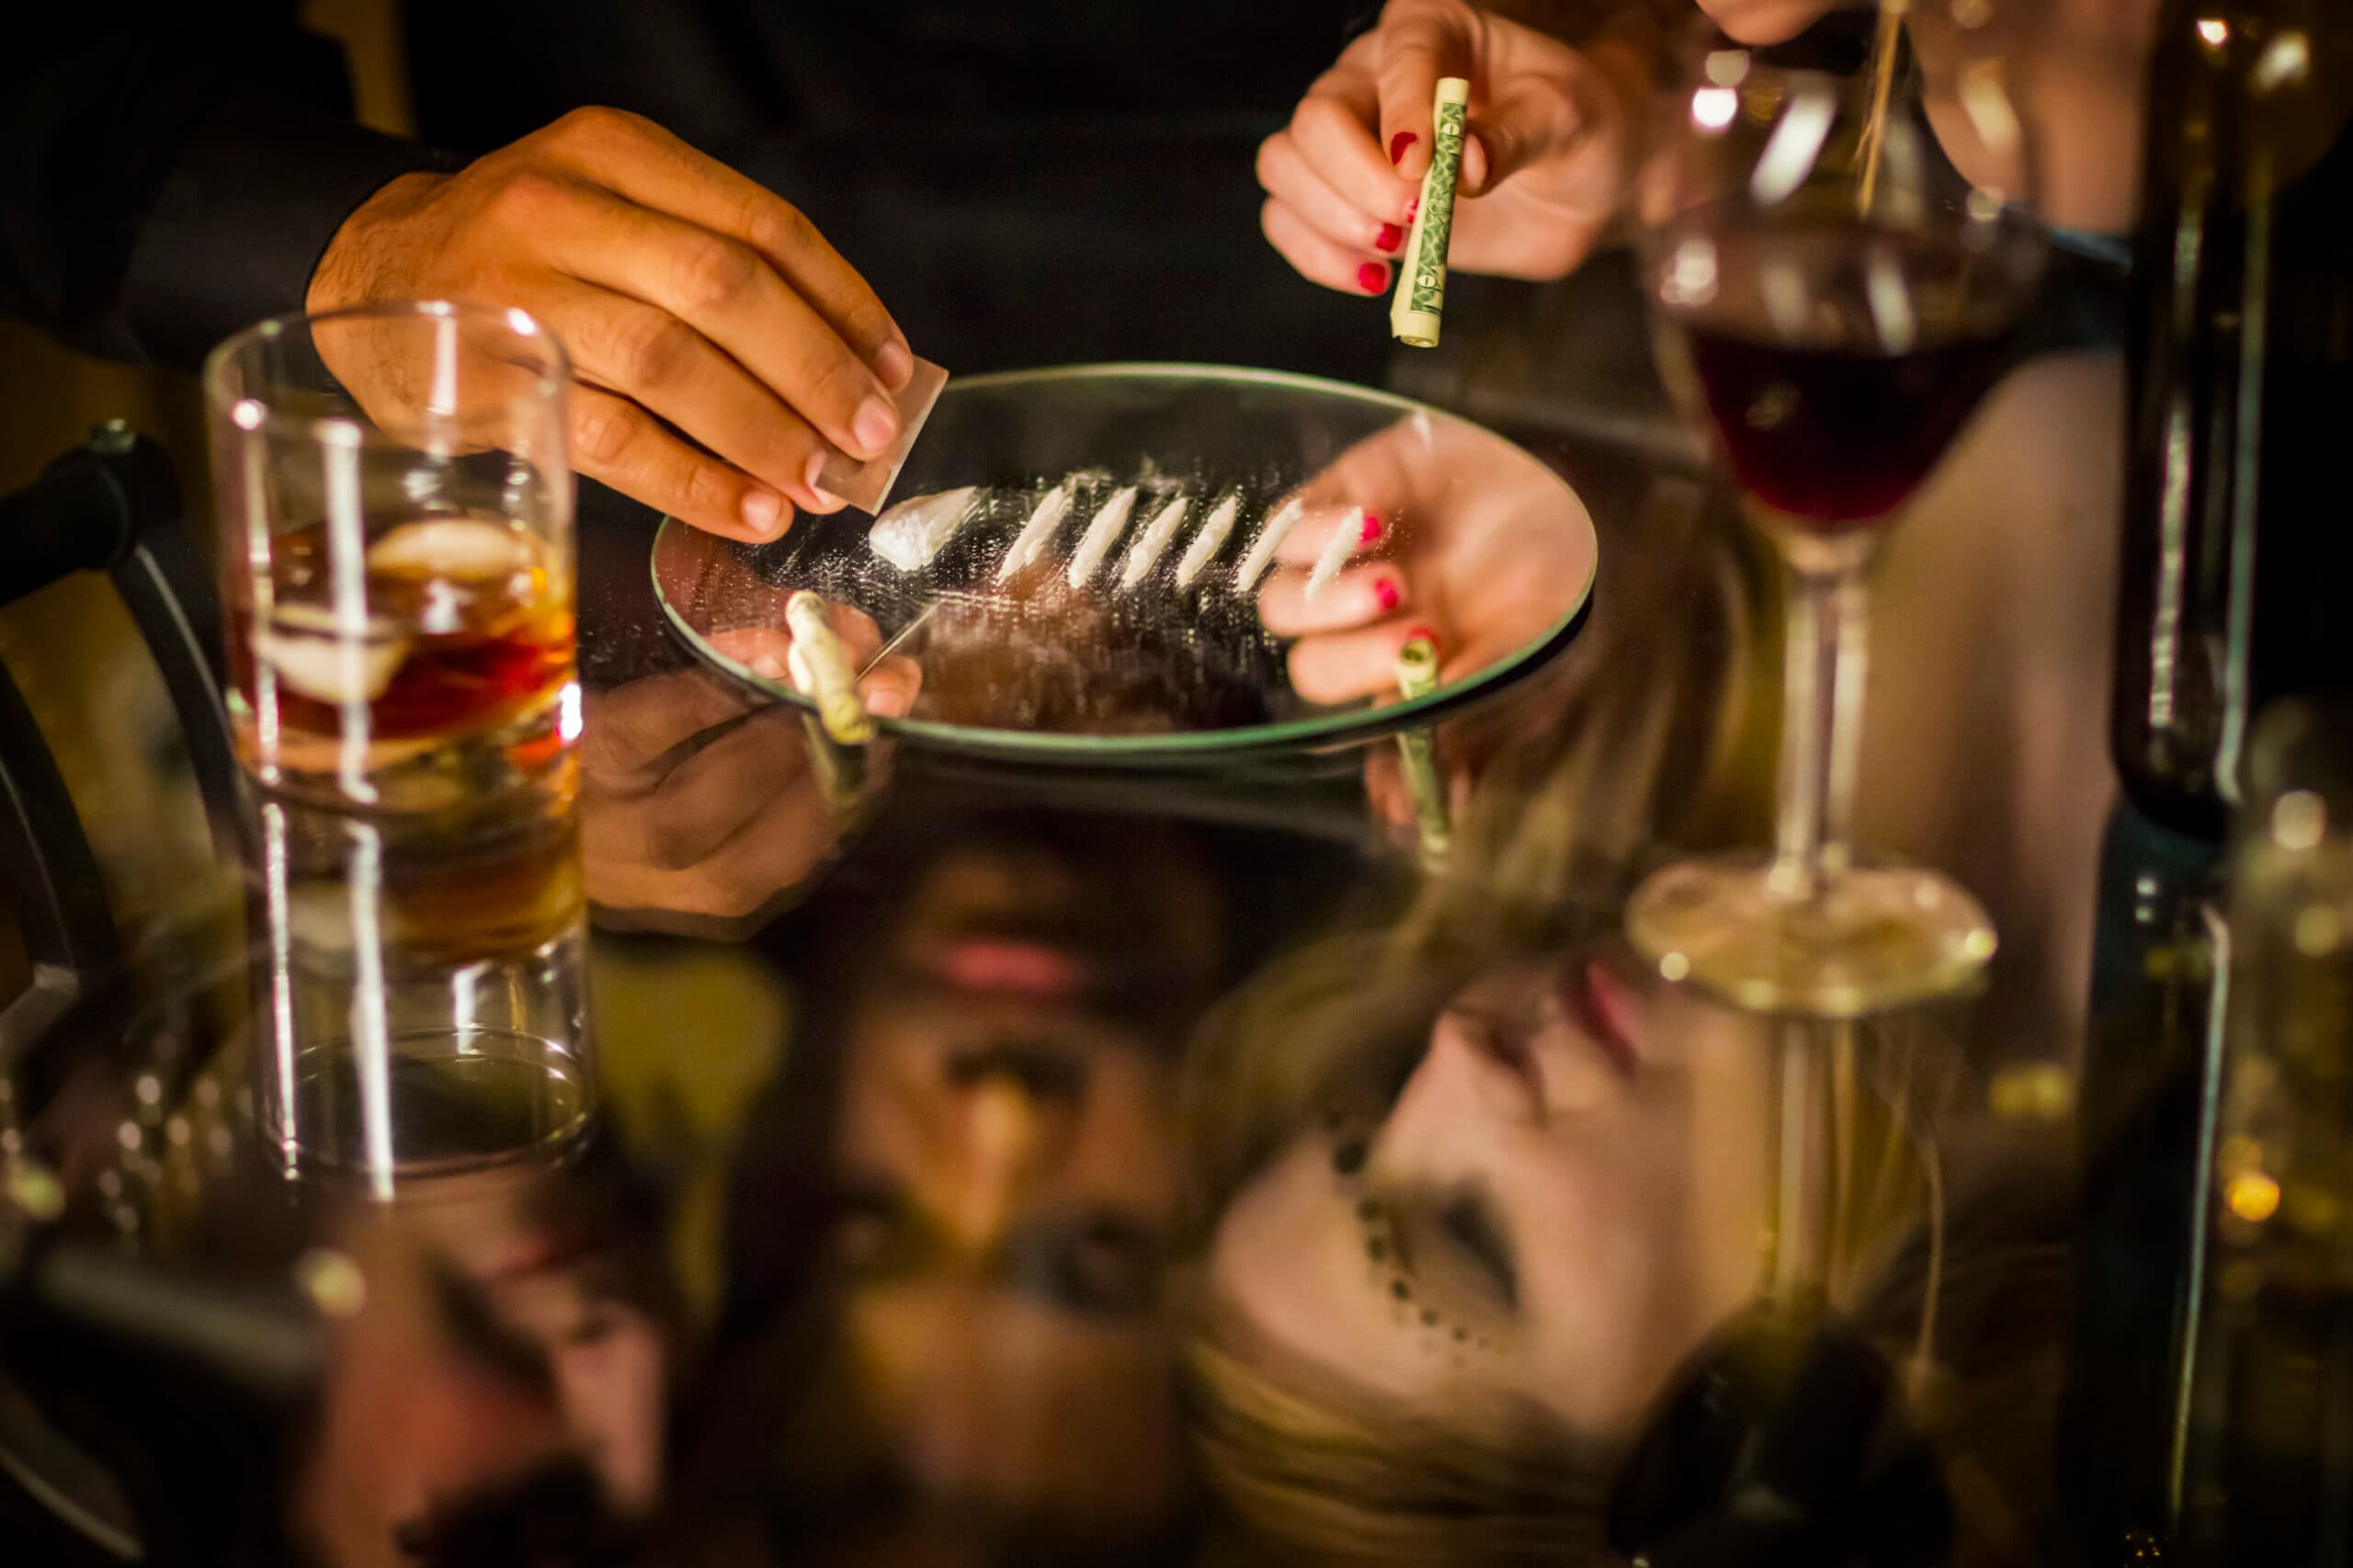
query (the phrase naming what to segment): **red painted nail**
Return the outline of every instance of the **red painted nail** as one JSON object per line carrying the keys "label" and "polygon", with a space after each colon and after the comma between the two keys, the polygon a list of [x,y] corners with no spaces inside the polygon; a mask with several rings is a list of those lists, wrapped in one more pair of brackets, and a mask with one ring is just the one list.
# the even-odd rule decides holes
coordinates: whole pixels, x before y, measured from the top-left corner
{"label": "red painted nail", "polygon": [[1408,631],[1404,640],[1407,643],[1419,640],[1427,641],[1435,651],[1440,647],[1440,641],[1436,632],[1426,625],[1416,625]]}
{"label": "red painted nail", "polygon": [[1404,214],[1404,222],[1410,224],[1418,213],[1419,197],[1417,193],[1409,199]]}
{"label": "red painted nail", "polygon": [[1392,166],[1400,164],[1404,154],[1416,142],[1417,135],[1409,131],[1399,131],[1392,138],[1389,147],[1389,154]]}
{"label": "red painted nail", "polygon": [[1367,262],[1358,267],[1357,278],[1359,287],[1368,293],[1378,293],[1383,290],[1387,283],[1389,275],[1387,266],[1381,263]]}
{"label": "red painted nail", "polygon": [[1393,611],[1401,601],[1400,590],[1396,583],[1385,577],[1376,580],[1372,590],[1381,608],[1384,611]]}
{"label": "red painted nail", "polygon": [[1404,236],[1404,231],[1399,225],[1392,223],[1382,223],[1374,240],[1375,248],[1386,252],[1396,252]]}
{"label": "red painted nail", "polygon": [[1363,544],[1370,544],[1378,540],[1382,535],[1384,528],[1381,518],[1376,514],[1368,511],[1363,515],[1360,540]]}

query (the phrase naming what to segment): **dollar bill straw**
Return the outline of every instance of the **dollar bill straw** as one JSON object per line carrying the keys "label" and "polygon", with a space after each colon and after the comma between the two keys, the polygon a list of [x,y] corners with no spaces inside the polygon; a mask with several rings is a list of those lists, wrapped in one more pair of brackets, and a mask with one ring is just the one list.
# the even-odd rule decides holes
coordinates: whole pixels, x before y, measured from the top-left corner
{"label": "dollar bill straw", "polygon": [[[1451,824],[1441,779],[1436,764],[1432,732],[1426,726],[1401,731],[1397,736],[1404,777],[1414,804],[1423,861],[1432,870],[1443,866],[1451,849]],[[1410,637],[1396,655],[1394,670],[1401,697],[1408,701],[1435,693],[1438,685],[1438,657],[1435,641],[1425,633]]]}
{"label": "dollar bill straw", "polygon": [[788,661],[792,680],[819,708],[817,720],[802,719],[810,742],[810,756],[824,800],[837,817],[853,816],[863,800],[866,780],[865,744],[875,734],[873,721],[856,693],[856,674],[846,649],[832,628],[824,598],[803,589],[788,597],[784,614],[793,639]]}
{"label": "dollar bill straw", "polygon": [[1447,260],[1450,241],[1451,219],[1463,152],[1469,84],[1464,78],[1444,77],[1438,82],[1434,104],[1432,160],[1423,178],[1419,199],[1392,299],[1391,321],[1393,336],[1411,347],[1435,347],[1439,340]]}

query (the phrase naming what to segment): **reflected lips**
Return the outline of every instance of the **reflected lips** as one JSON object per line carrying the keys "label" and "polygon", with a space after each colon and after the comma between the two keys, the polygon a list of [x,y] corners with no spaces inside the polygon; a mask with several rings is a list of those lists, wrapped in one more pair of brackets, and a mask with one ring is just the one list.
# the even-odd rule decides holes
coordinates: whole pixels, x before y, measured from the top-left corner
{"label": "reflected lips", "polygon": [[941,980],[957,990],[983,994],[1059,997],[1074,994],[1085,988],[1086,971],[1082,960],[1064,950],[1036,942],[1003,939],[973,938],[953,942],[938,954],[933,966]]}
{"label": "reflected lips", "polygon": [[1597,959],[1569,969],[1559,980],[1559,996],[1565,1012],[1595,1043],[1621,1075],[1631,1077],[1640,1066],[1640,1056],[1634,1041],[1636,1016],[1634,994]]}

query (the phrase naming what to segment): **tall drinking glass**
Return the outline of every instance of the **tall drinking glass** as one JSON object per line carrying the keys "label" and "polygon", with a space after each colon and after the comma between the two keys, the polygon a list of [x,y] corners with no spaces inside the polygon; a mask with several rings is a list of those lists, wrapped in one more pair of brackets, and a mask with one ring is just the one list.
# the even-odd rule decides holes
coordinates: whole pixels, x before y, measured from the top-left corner
{"label": "tall drinking glass", "polygon": [[1866,570],[1880,540],[2002,369],[2007,335],[2037,290],[2045,254],[2040,228],[2022,213],[2030,159],[1987,0],[1890,0],[1884,5],[1838,4],[1800,38],[1772,47],[1743,48],[1711,33],[1697,42],[1645,203],[1643,266],[1665,373],[1686,401],[1703,410],[1738,483],[1747,515],[1784,563],[1787,585],[1784,716],[1773,849],[1671,865],[1640,888],[1628,912],[1630,936],[1661,971],[1754,1009],[1848,1017],[1945,994],[1973,977],[1995,950],[1995,930],[1974,897],[1936,871],[1861,860],[1848,841],[1867,646]]}
{"label": "tall drinking glass", "polygon": [[259,983],[256,1087],[263,1121],[290,1169],[307,1160],[358,1169],[387,1197],[397,1176],[476,1164],[571,1136],[586,1124],[592,1094],[580,971],[585,924],[574,809],[578,723],[566,356],[546,331],[522,312],[421,301],[264,322],[216,349],[205,371],[221,524],[233,726],[253,788],[252,901],[270,956]]}

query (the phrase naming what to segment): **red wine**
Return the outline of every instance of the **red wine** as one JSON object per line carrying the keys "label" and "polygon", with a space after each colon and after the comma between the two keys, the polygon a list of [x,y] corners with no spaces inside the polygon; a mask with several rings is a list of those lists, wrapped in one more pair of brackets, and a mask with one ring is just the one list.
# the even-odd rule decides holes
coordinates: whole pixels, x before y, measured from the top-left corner
{"label": "red wine", "polygon": [[2040,251],[2021,225],[1967,238],[1959,228],[1914,232],[1829,223],[1711,225],[1703,217],[1668,238],[1657,278],[1665,317],[1677,327],[1698,388],[1744,492],[1800,528],[1830,534],[1878,522],[1896,511],[1934,467],[2004,366],[2007,329],[2020,313],[2039,273]]}

